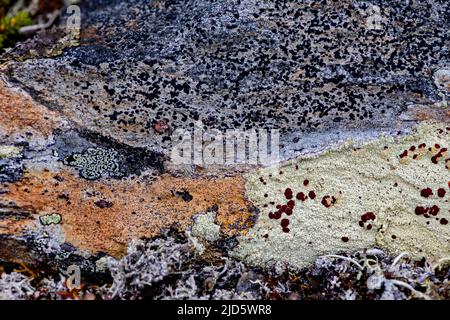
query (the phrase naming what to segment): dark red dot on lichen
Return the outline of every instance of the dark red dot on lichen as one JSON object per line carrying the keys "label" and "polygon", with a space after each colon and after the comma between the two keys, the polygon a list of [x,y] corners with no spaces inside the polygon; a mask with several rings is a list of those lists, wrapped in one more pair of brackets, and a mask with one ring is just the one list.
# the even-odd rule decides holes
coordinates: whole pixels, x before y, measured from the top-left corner
{"label": "dark red dot on lichen", "polygon": [[397,236],[396,235],[392,235],[391,237],[393,240],[397,239]]}
{"label": "dark red dot on lichen", "polygon": [[348,242],[349,240],[349,238],[344,236],[343,238],[342,236],[341,240],[344,242]]}
{"label": "dark red dot on lichen", "polygon": [[423,215],[425,212],[425,208],[421,206],[419,206],[415,208],[415,214],[418,215]]}
{"label": "dark red dot on lichen", "polygon": [[430,209],[429,211],[431,215],[435,216],[439,213],[440,209],[437,205],[433,205]]}
{"label": "dark red dot on lichen", "polygon": [[445,196],[446,192],[444,188],[439,188],[437,192],[438,196],[442,198]]}
{"label": "dark red dot on lichen", "polygon": [[421,149],[426,147],[426,144],[424,143],[421,144],[417,147],[421,148]]}
{"label": "dark red dot on lichen", "polygon": [[421,196],[426,198],[432,195],[433,193],[432,189],[428,188],[424,188],[426,189],[421,190]]}
{"label": "dark red dot on lichen", "polygon": [[309,180],[307,179],[305,180],[304,180],[303,184],[304,186],[308,186],[309,184]]}
{"label": "dark red dot on lichen", "polygon": [[285,213],[288,215],[292,215],[293,211],[291,207],[287,207],[285,210]]}
{"label": "dark red dot on lichen", "polygon": [[361,216],[361,220],[362,222],[366,222],[370,220],[374,220],[376,219],[376,215],[372,212],[368,212],[366,213]]}
{"label": "dark red dot on lichen", "polygon": [[440,223],[440,224],[445,225],[449,224],[448,223],[448,220],[444,218],[441,218]]}
{"label": "dark red dot on lichen", "polygon": [[316,197],[316,193],[314,191],[310,191],[308,194],[309,198],[314,200]]}
{"label": "dark red dot on lichen", "polygon": [[283,228],[287,228],[288,227],[290,222],[289,221],[288,219],[282,219],[281,221],[281,225]]}
{"label": "dark red dot on lichen", "polygon": [[417,149],[416,148],[415,146],[411,146],[409,149],[409,151],[413,152]]}
{"label": "dark red dot on lichen", "polygon": [[297,192],[296,198],[301,201],[305,201],[306,199],[306,197],[304,193],[303,192],[299,192],[298,194]]}
{"label": "dark red dot on lichen", "polygon": [[408,156],[408,151],[406,150],[404,150],[403,153],[402,152],[399,156],[400,158],[404,158]]}
{"label": "dark red dot on lichen", "polygon": [[368,225],[367,226],[367,230],[371,230],[373,226],[370,224]]}
{"label": "dark red dot on lichen", "polygon": [[288,207],[292,209],[295,207],[295,201],[293,200],[289,200],[287,204]]}
{"label": "dark red dot on lichen", "polygon": [[265,195],[264,193],[264,197],[267,198],[268,196],[267,192]]}
{"label": "dark red dot on lichen", "polygon": [[288,198],[288,200],[293,198],[293,192],[291,188],[287,188],[284,192],[284,194],[286,198],[287,200]]}
{"label": "dark red dot on lichen", "polygon": [[321,203],[327,208],[331,206],[331,197],[329,196],[324,196],[322,199]]}
{"label": "dark red dot on lichen", "polygon": [[439,144],[435,144],[434,146],[436,149],[440,149],[441,148]]}
{"label": "dark red dot on lichen", "polygon": [[437,164],[439,159],[439,155],[434,155],[431,159],[431,160],[433,164]]}
{"label": "dark red dot on lichen", "polygon": [[289,233],[290,231],[290,229],[286,227],[287,228],[283,228],[283,232],[285,233]]}

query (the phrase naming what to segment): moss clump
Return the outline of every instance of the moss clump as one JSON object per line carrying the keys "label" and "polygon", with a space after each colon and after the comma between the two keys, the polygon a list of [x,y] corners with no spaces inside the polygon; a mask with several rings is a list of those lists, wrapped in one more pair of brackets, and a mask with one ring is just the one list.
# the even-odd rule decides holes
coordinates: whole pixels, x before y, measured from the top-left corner
{"label": "moss clump", "polygon": [[28,13],[24,11],[19,11],[16,15],[12,17],[6,16],[2,16],[2,12],[10,1],[0,1],[0,50],[7,46],[13,45],[19,35],[19,30],[23,27],[32,24],[32,19]]}

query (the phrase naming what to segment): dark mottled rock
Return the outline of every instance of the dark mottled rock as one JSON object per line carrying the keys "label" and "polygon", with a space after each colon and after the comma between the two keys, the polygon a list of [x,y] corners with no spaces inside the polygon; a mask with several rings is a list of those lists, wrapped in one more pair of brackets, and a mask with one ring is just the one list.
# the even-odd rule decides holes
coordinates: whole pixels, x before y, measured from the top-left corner
{"label": "dark mottled rock", "polygon": [[[277,128],[282,130],[282,150],[285,157],[306,149],[321,147],[342,138],[385,131],[397,133],[404,125],[398,116],[406,109],[407,104],[433,104],[441,99],[432,78],[433,72],[449,63],[448,34],[449,9],[446,1],[394,1],[383,3],[375,1],[321,1],[209,1],[197,0],[183,1],[97,1],[88,1],[82,8],[83,20],[81,47],[66,49],[61,57],[13,63],[8,70],[10,80],[17,82],[47,104],[62,111],[81,128],[132,146],[169,154],[171,130],[192,127],[195,121],[202,120],[206,128],[230,129]],[[154,126],[162,121],[166,124],[163,131]]]}

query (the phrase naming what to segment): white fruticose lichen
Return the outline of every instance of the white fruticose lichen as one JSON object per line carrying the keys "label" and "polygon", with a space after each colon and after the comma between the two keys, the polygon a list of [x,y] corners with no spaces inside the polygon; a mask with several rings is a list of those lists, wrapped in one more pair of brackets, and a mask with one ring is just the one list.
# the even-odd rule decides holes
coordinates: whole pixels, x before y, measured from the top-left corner
{"label": "white fruticose lichen", "polygon": [[150,242],[140,241],[132,241],[128,249],[127,255],[120,260],[109,258],[108,263],[108,269],[110,270],[113,280],[112,286],[107,290],[106,295],[107,299],[119,298],[126,299],[135,299],[146,287],[150,287],[159,282],[169,275],[180,271],[185,263],[194,258],[196,253],[200,253],[203,249],[193,238],[189,237],[189,241],[185,243],[177,243],[174,238],[169,237],[165,239],[156,239]]}
{"label": "white fruticose lichen", "polygon": [[195,217],[195,222],[192,228],[192,234],[193,236],[202,238],[210,242],[218,240],[220,237],[220,226],[215,223],[216,214],[212,211],[205,214],[201,214]]}
{"label": "white fruticose lichen", "polygon": [[14,272],[9,274],[2,273],[0,279],[0,300],[23,300],[28,298],[32,295],[35,290],[31,284],[30,279],[23,275],[19,273]]}
{"label": "white fruticose lichen", "polygon": [[[433,160],[433,156],[441,149],[450,147],[450,132],[444,124],[422,123],[410,135],[402,137],[384,137],[364,145],[355,145],[350,141],[338,150],[327,152],[317,157],[292,161],[278,168],[265,168],[246,175],[246,188],[249,197],[261,211],[259,222],[247,235],[241,237],[239,246],[233,255],[252,265],[268,267],[279,261],[288,263],[292,268],[302,268],[307,266],[319,256],[344,251],[350,251],[379,246],[394,255],[407,250],[413,258],[432,257],[437,258],[450,256],[450,225],[445,222],[450,220],[449,187],[450,175],[448,164],[449,152],[442,152],[442,157]],[[290,221],[289,232],[283,232],[279,220],[268,218],[269,213],[277,211],[275,204],[286,204],[285,189],[292,188],[296,204],[291,216],[282,215]],[[427,208],[437,205],[440,209],[437,216],[426,216],[414,213],[417,206]],[[307,197],[309,191],[315,191],[317,198],[300,201],[295,199],[297,192],[303,192]],[[362,215],[372,211],[377,218],[373,221],[360,225]],[[334,203],[327,208],[321,203],[324,196],[334,197]],[[432,188],[433,196],[426,198],[419,192],[424,188]],[[437,189],[445,189],[446,197],[438,197]],[[310,180],[305,187],[304,180]],[[418,147],[425,142],[426,147]]]}

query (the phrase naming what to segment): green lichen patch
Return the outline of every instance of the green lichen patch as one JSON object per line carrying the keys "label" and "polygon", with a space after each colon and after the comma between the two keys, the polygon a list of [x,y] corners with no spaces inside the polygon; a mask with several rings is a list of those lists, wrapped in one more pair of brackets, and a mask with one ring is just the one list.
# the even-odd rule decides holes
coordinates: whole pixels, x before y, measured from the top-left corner
{"label": "green lichen patch", "polygon": [[0,159],[9,158],[15,158],[20,157],[22,150],[23,149],[18,147],[7,145],[0,145]]}
{"label": "green lichen patch", "polygon": [[205,214],[198,215],[195,219],[195,222],[192,228],[192,236],[199,237],[211,242],[220,239],[220,226],[215,223],[216,213],[211,211]]}
{"label": "green lichen patch", "polygon": [[56,225],[60,224],[62,220],[62,216],[60,214],[56,213],[52,214],[50,214],[42,216],[41,215],[39,219],[41,223],[41,224],[47,226],[52,225]]}
{"label": "green lichen patch", "polygon": [[119,177],[121,176],[119,156],[118,152],[112,149],[90,148],[83,153],[75,154],[65,158],[63,162],[66,165],[74,167],[78,169],[82,177],[89,180],[94,180],[103,177]]}
{"label": "green lichen patch", "polygon": [[450,206],[448,201],[450,193],[450,173],[448,164],[450,140],[450,129],[438,124],[423,123],[411,135],[399,138],[385,137],[364,146],[356,146],[351,141],[336,151],[330,151],[317,157],[290,162],[278,168],[266,168],[246,175],[246,187],[249,197],[261,211],[261,218],[249,234],[240,238],[240,244],[234,254],[252,265],[268,266],[278,261],[286,262],[295,268],[305,267],[321,255],[379,246],[394,254],[406,251],[414,258],[431,257],[436,258],[450,256]]}

